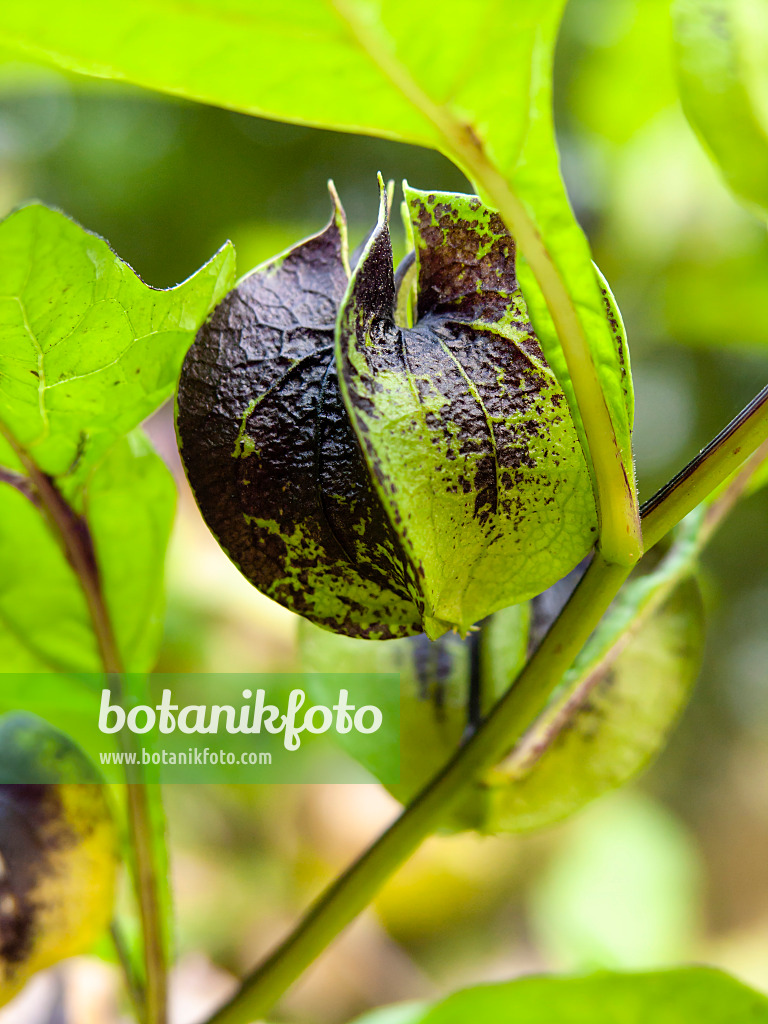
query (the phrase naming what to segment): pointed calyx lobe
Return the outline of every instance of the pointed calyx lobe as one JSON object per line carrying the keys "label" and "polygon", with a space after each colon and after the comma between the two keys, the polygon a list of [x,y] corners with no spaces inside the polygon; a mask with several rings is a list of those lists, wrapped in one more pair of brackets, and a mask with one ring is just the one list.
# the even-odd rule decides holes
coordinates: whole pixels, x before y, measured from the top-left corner
{"label": "pointed calyx lobe", "polygon": [[177,405],[177,430],[187,475],[207,525],[244,575],[268,596],[326,628],[353,636],[387,638],[421,632],[420,618],[403,580],[407,565],[376,496],[339,393],[334,356],[334,332],[338,309],[348,284],[346,228],[343,213],[334,192],[334,215],[324,231],[248,274],[217,308],[189,351],[181,374]]}
{"label": "pointed calyx lobe", "polygon": [[426,631],[433,638],[453,627],[463,632],[490,612],[540,593],[582,559],[594,540],[595,510],[586,466],[562,393],[533,335],[515,276],[513,243],[498,216],[472,197],[406,191],[415,247],[416,301],[411,300],[414,272],[394,273],[383,187],[378,221],[349,280],[344,217],[334,193],[334,216],[325,230],[246,276],[218,307],[186,356],[178,391],[177,428],[186,471],[207,524],[244,575],[268,596],[331,631],[382,640]]}
{"label": "pointed calyx lobe", "polygon": [[497,609],[532,597],[566,574],[586,553],[595,539],[596,513],[586,465],[563,395],[533,333],[515,275],[514,244],[499,217],[471,196],[405,191],[413,227],[417,267],[417,319],[413,328],[399,327],[395,319],[395,289],[386,208],[382,201],[379,223],[353,276],[340,313],[335,345],[342,393],[376,490],[409,564],[406,578],[427,634],[434,637],[452,627],[464,633],[473,623]]}

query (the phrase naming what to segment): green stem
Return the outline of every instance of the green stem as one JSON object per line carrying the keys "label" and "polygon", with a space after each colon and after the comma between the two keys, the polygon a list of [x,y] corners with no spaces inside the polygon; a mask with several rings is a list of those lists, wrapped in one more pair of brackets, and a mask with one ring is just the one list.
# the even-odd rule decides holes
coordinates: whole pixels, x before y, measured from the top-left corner
{"label": "green stem", "polygon": [[[115,686],[119,691],[123,667],[103,593],[92,539],[85,520],[70,507],[50,477],[42,471],[6,427],[0,423],[0,432],[11,446],[24,469],[34,492],[33,497],[58,541],[81,586],[92,623],[104,672],[115,679]],[[159,892],[152,853],[152,819],[146,786],[141,780],[141,766],[126,766],[126,786],[129,828],[134,861],[134,879],[143,933],[146,982],[144,1019],[147,1024],[167,1024],[167,966]]]}
{"label": "green stem", "polygon": [[625,565],[635,565],[642,552],[642,540],[634,481],[628,479],[619,445],[577,305],[526,207],[491,160],[473,130],[446,107],[434,101],[415,80],[408,69],[360,12],[358,5],[345,0],[329,0],[361,48],[408,101],[431,122],[446,154],[453,159],[499,211],[519,249],[525,256],[540,287],[560,340],[576,398],[594,471],[600,524],[600,550],[607,561]]}
{"label": "green stem", "polygon": [[333,884],[307,915],[293,934],[248,978],[236,996],[211,1019],[210,1024],[238,1024],[260,1018],[327,945],[369,903],[386,880],[444,820],[445,813],[471,779],[494,764],[509,749],[510,737],[519,736],[548,703],[552,679],[561,677],[599,621],[630,569],[608,564],[598,554],[593,561],[572,598],[512,688],[505,695],[474,734],[424,791],[417,797],[387,831]]}
{"label": "green stem", "polygon": [[158,878],[156,874],[153,847],[154,822],[149,800],[148,785],[137,780],[142,770],[137,766],[126,766],[126,790],[134,876],[142,929],[145,976],[145,1024],[167,1024],[167,969],[166,946]]}
{"label": "green stem", "polygon": [[606,561],[632,567],[641,556],[643,547],[636,493],[632,482],[628,479],[621,452],[594,361],[576,305],[536,226],[524,205],[511,189],[505,179],[489,161],[480,147],[465,140],[460,151],[458,139],[454,151],[461,156],[464,168],[499,211],[520,250],[524,254],[542,292],[558,336],[571,380],[593,467],[600,530],[599,547]]}
{"label": "green stem", "polygon": [[[329,887],[291,934],[246,980],[237,994],[210,1019],[207,1024],[240,1024],[261,1017],[349,923],[366,907],[389,877],[399,868],[444,819],[446,813],[468,783],[501,759],[549,703],[551,694],[617,594],[632,569],[607,562],[597,553],[577,589],[510,690],[502,697],[470,739],[384,833]],[[726,480],[737,466],[756,450],[767,432],[747,427],[747,420],[762,417],[760,395],[718,438],[737,436],[740,451],[733,456],[733,443],[714,443],[706,448],[715,460],[715,469],[709,466],[706,457],[699,456],[676,480],[686,475],[685,487],[665,489],[666,496],[648,503],[652,539],[646,545],[646,551],[690,511],[689,496],[700,494],[699,477],[706,477],[709,493]],[[674,511],[667,514],[666,501]]]}

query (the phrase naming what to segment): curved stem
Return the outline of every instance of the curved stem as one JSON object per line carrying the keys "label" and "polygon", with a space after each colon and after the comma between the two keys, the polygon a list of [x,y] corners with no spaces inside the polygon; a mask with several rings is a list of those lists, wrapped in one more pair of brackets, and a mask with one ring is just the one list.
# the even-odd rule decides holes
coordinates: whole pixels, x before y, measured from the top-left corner
{"label": "curved stem", "polygon": [[[496,763],[525,732],[547,705],[552,692],[608,608],[632,569],[609,563],[597,554],[571,597],[514,684],[444,768],[388,828],[321,896],[290,936],[246,979],[237,994],[209,1019],[208,1024],[243,1024],[261,1017],[347,925],[366,907],[381,887],[443,820],[446,812],[473,778]],[[763,418],[763,401],[759,395],[705,450],[676,480],[685,476],[686,485],[666,489],[646,505],[650,528],[646,551],[691,510],[692,495],[701,500],[722,483],[766,440],[768,425],[756,426]],[[727,495],[713,520],[713,529],[733,504],[766,451],[761,450]],[[706,493],[702,493],[701,480],[706,480]]]}
{"label": "curved stem", "polygon": [[643,542],[634,484],[627,476],[621,452],[595,364],[577,308],[560,273],[524,205],[478,146],[465,141],[460,149],[456,148],[468,173],[497,207],[521,251],[525,256],[545,299],[560,342],[576,398],[594,471],[600,532],[599,547],[605,560],[628,566],[634,565],[642,555]]}
{"label": "curved stem", "polygon": [[260,1018],[325,947],[367,905],[390,876],[440,824],[446,812],[472,778],[495,763],[509,748],[509,738],[520,735],[547,703],[553,678],[559,679],[599,621],[630,569],[608,564],[598,554],[590,566],[571,599],[520,676],[473,735],[424,791],[417,797],[386,832],[331,886],[312,908],[293,934],[249,977],[235,997],[212,1018],[208,1024],[239,1024]]}
{"label": "curved stem", "polygon": [[346,0],[330,0],[331,4],[348,27],[357,43],[405,98],[433,125],[445,153],[458,164],[496,206],[520,250],[524,254],[541,289],[561,343],[582,421],[594,472],[600,521],[600,550],[607,561],[625,565],[635,565],[643,550],[634,480],[628,479],[614,428],[578,307],[528,211],[507,180],[491,160],[472,128],[430,97],[360,12],[357,5]]}

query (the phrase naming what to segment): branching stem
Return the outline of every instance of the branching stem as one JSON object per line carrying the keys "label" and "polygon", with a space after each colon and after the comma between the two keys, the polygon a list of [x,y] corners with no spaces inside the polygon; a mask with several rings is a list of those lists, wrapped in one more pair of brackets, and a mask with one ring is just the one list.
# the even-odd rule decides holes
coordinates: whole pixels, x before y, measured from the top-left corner
{"label": "branching stem", "polygon": [[[556,686],[608,608],[631,571],[629,567],[608,563],[598,552],[565,607],[522,672],[469,739],[437,775],[391,825],[321,896],[290,936],[246,979],[237,994],[211,1018],[207,1024],[241,1024],[261,1018],[336,936],[366,907],[381,887],[437,827],[467,785],[505,755],[547,705]],[[646,550],[653,546],[699,502],[729,477],[734,470],[768,440],[768,417],[760,395],[709,447],[684,471],[685,483],[665,490],[665,494],[647,504],[650,537],[646,537]],[[734,494],[746,485],[742,479],[734,485]]]}

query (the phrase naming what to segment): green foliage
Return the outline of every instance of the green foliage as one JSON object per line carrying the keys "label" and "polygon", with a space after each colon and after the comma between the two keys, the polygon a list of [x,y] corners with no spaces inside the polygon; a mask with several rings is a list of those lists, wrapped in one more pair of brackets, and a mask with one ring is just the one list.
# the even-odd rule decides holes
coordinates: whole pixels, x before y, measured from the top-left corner
{"label": "green foliage", "polygon": [[[0,549],[4,570],[0,588],[0,654],[11,685],[4,685],[0,705],[13,707],[35,705],[26,673],[53,669],[62,673],[56,702],[36,709],[74,734],[84,715],[92,724],[96,699],[93,684],[64,673],[151,669],[156,659],[162,624],[164,556],[175,510],[175,488],[170,473],[138,425],[171,395],[184,352],[204,317],[232,284],[235,254],[229,244],[187,282],[165,292],[148,288],[105,243],[57,212],[35,204],[18,210],[0,224],[0,421]],[[46,908],[30,923],[35,937],[24,955],[3,972],[3,995],[11,996],[33,971],[89,947],[111,914],[115,861],[92,803],[104,799],[99,786],[62,785],[56,777],[40,799],[47,818],[63,818],[63,826],[79,825],[72,815],[90,813],[89,832],[54,838],[60,848],[40,863],[41,879],[22,897]],[[139,767],[130,777],[129,802],[132,840],[126,849],[140,903],[145,899],[147,877],[154,878],[153,914],[141,909],[145,922],[157,916],[161,947],[170,943],[168,868],[159,788],[140,786],[150,780]],[[45,724],[30,734],[36,758],[45,754]],[[67,739],[73,757],[84,757]],[[34,839],[45,848],[45,835]],[[66,900],[57,887],[67,886]]]}
{"label": "green foliage", "polygon": [[[22,492],[7,484],[0,483],[0,515],[3,525],[0,535],[0,550],[4,570],[0,587],[0,653],[4,670],[33,672],[47,669],[97,671],[100,667],[96,640],[93,634],[85,598],[78,581],[55,538],[49,530],[42,515]],[[39,571],[29,572],[29,554],[33,550]],[[49,625],[56,622],[55,630]]]}
{"label": "green foliage", "polygon": [[[0,505],[4,527],[0,535],[4,573],[0,590],[0,647],[5,671],[97,671],[103,666],[91,608],[71,547],[78,546],[86,563],[92,563],[123,667],[139,672],[153,665],[159,640],[163,558],[175,507],[175,490],[169,473],[137,426],[170,395],[183,354],[201,320],[230,284],[234,268],[232,247],[226,247],[186,283],[167,291],[151,290],[98,238],[55,211],[36,204],[18,210],[0,224],[0,302],[2,338],[0,349],[0,456]],[[29,552],[35,552],[36,572],[29,571]]]}
{"label": "green foliage", "polygon": [[[560,177],[551,112],[551,66],[563,1],[549,0],[532,6],[523,0],[486,1],[467,25],[464,6],[454,0],[435,17],[429,5],[419,8],[399,0],[373,5],[364,0],[337,0],[325,6],[306,0],[285,9],[261,5],[223,9],[211,0],[191,8],[133,0],[123,4],[105,21],[95,0],[79,0],[64,11],[50,0],[27,7],[12,2],[0,13],[0,40],[79,72],[125,79],[145,86],[281,120],[376,134],[439,148],[468,173],[485,200],[498,208],[534,271],[524,277],[523,286],[544,351],[562,387],[589,458],[596,463],[604,528],[611,557],[634,560],[636,503],[631,448],[631,412],[625,400],[626,374],[586,241],[573,216]],[[503,60],[488,59],[488,33],[495,24],[515,25],[515,31],[505,34]],[[421,18],[430,31],[414,34],[411,26]]]}
{"label": "green foliage", "polygon": [[[160,637],[163,596],[163,561],[175,509],[175,488],[169,472],[140,429],[117,441],[81,484],[79,496],[88,522],[101,575],[101,584],[124,665],[130,671],[145,671],[153,666]],[[0,588],[0,643],[5,671],[99,672],[102,668],[97,640],[81,582],[41,510],[14,486],[0,484],[0,512],[4,528],[0,534],[0,550],[5,570]],[[38,571],[28,572],[29,551],[35,551]]]}
{"label": "green foliage", "polygon": [[682,1021],[695,1021],[699,1024],[730,1024],[734,1020],[752,1021],[756,1024],[768,1021],[768,999],[722,972],[708,968],[695,967],[649,973],[625,974],[604,973],[578,978],[530,977],[509,983],[489,985],[466,989],[430,1006],[421,1004],[399,1007],[361,1018],[357,1024],[465,1024],[470,1020],[514,1020],[515,1024],[614,1024],[643,1024],[650,1019],[656,1024],[678,1024]]}
{"label": "green foliage", "polygon": [[[60,478],[67,495],[74,495],[86,472],[116,439],[135,427],[170,396],[185,352],[200,322],[225,292],[235,269],[232,247],[224,247],[205,267],[183,284],[165,291],[148,288],[110,249],[106,242],[76,225],[64,215],[40,205],[30,205],[10,214],[0,225],[0,273],[2,424],[6,440],[22,447],[43,473]],[[5,449],[1,452],[2,461],[9,465]]]}
{"label": "green foliage", "polygon": [[91,474],[84,492],[84,512],[93,540],[103,593],[126,672],[143,672],[153,668],[160,642],[163,622],[165,552],[173,523],[176,501],[175,483],[164,462],[155,452],[145,434],[139,428],[117,441]]}
{"label": "green foliage", "polygon": [[763,218],[768,216],[768,8],[763,0],[676,0],[674,6],[678,65],[682,100],[686,114],[732,190]]}

